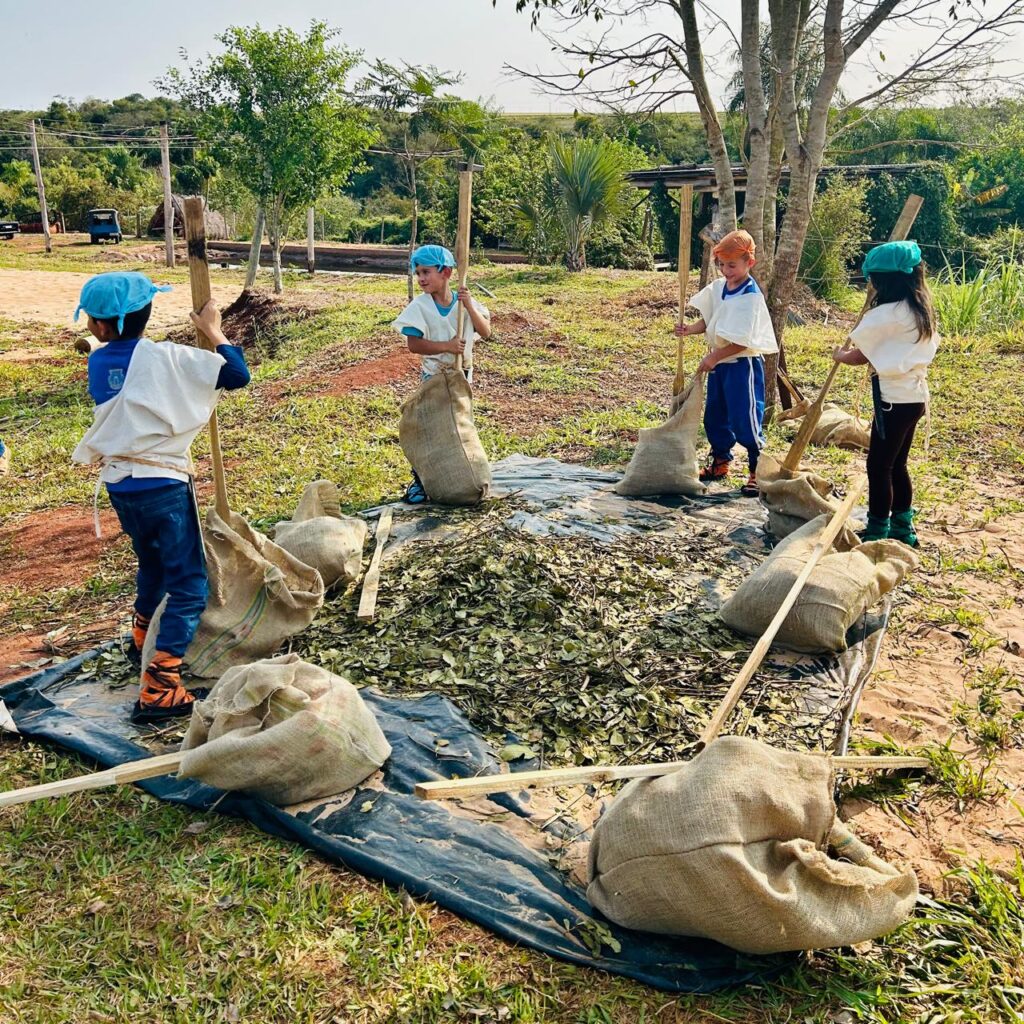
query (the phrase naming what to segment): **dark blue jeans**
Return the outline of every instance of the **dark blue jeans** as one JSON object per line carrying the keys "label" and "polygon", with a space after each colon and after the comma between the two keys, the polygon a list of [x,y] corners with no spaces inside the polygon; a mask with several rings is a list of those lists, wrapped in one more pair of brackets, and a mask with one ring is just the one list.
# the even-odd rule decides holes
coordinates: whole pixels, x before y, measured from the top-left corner
{"label": "dark blue jeans", "polygon": [[138,560],[136,610],[142,617],[151,617],[166,594],[168,599],[159,626],[156,649],[179,657],[183,656],[195,633],[208,596],[208,580],[197,513],[190,486],[182,482],[173,482],[164,487],[135,492],[110,493],[110,499],[124,531],[130,538]]}

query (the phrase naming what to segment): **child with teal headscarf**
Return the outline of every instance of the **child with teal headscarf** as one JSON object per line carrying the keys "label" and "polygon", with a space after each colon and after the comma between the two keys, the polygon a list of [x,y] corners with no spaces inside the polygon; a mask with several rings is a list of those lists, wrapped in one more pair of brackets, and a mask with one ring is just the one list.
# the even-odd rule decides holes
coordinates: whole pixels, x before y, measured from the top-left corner
{"label": "child with teal headscarf", "polygon": [[854,347],[836,348],[833,359],[849,365],[871,365],[874,412],[867,462],[869,485],[869,518],[862,540],[895,539],[916,547],[919,542],[914,528],[913,489],[907,461],[917,425],[925,413],[929,399],[926,370],[936,355],[939,340],[931,297],[925,279],[920,248],[914,241],[895,241],[874,247],[864,260],[863,271],[871,286],[871,306],[849,336]]}

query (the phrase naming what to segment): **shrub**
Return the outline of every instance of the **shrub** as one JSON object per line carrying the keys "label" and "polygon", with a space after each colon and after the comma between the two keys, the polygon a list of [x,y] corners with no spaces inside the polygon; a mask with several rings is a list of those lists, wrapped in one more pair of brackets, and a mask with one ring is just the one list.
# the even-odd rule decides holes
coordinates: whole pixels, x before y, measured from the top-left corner
{"label": "shrub", "polygon": [[869,217],[866,207],[867,182],[860,180],[850,180],[835,176],[827,182],[822,192],[816,197],[801,261],[801,276],[816,294],[829,299],[837,300],[845,296],[849,283],[849,265],[858,256],[869,236]]}
{"label": "shrub", "polygon": [[899,178],[884,172],[869,182],[866,192],[867,208],[870,220],[870,238],[879,241],[887,239],[901,212],[906,199],[911,194],[922,195],[924,203],[915,221],[912,237],[924,248],[926,261],[935,266],[941,266],[945,257],[962,245],[963,237],[955,203],[955,191],[952,173],[947,166],[937,163],[926,163]]}
{"label": "shrub", "polygon": [[588,265],[633,270],[654,270],[654,258],[650,248],[627,225],[612,224],[596,233],[587,244],[586,253]]}

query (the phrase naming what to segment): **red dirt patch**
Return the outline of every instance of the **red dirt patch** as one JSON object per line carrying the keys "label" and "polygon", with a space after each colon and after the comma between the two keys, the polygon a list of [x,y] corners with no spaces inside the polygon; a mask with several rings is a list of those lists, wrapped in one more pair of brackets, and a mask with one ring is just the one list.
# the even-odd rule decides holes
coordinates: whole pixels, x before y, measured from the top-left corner
{"label": "red dirt patch", "polygon": [[99,514],[104,537],[96,538],[91,510],[71,506],[33,514],[0,529],[0,549],[3,553],[0,568],[0,587],[16,587],[28,593],[39,593],[53,588],[81,583],[94,572],[104,551],[121,530],[115,513],[107,509]]}
{"label": "red dirt patch", "polygon": [[366,361],[344,369],[323,383],[326,385],[318,389],[318,393],[329,396],[341,396],[370,387],[384,385],[400,380],[413,379],[419,368],[419,357],[403,346],[396,346],[393,351],[383,357]]}

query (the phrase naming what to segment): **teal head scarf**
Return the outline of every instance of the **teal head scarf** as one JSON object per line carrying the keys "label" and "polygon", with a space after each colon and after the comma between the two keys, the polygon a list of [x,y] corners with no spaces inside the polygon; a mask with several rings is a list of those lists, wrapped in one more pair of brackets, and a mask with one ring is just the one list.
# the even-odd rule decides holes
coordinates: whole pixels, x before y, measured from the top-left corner
{"label": "teal head scarf", "polygon": [[911,241],[892,241],[877,246],[869,251],[861,268],[866,278],[870,273],[900,272],[910,274],[922,262],[922,255],[918,243]]}
{"label": "teal head scarf", "polygon": [[171,291],[171,285],[158,286],[143,274],[136,272],[111,272],[93,276],[83,287],[73,319],[78,320],[79,312],[83,310],[95,319],[117,319],[119,335],[123,329],[125,316],[148,305],[156,293]]}

